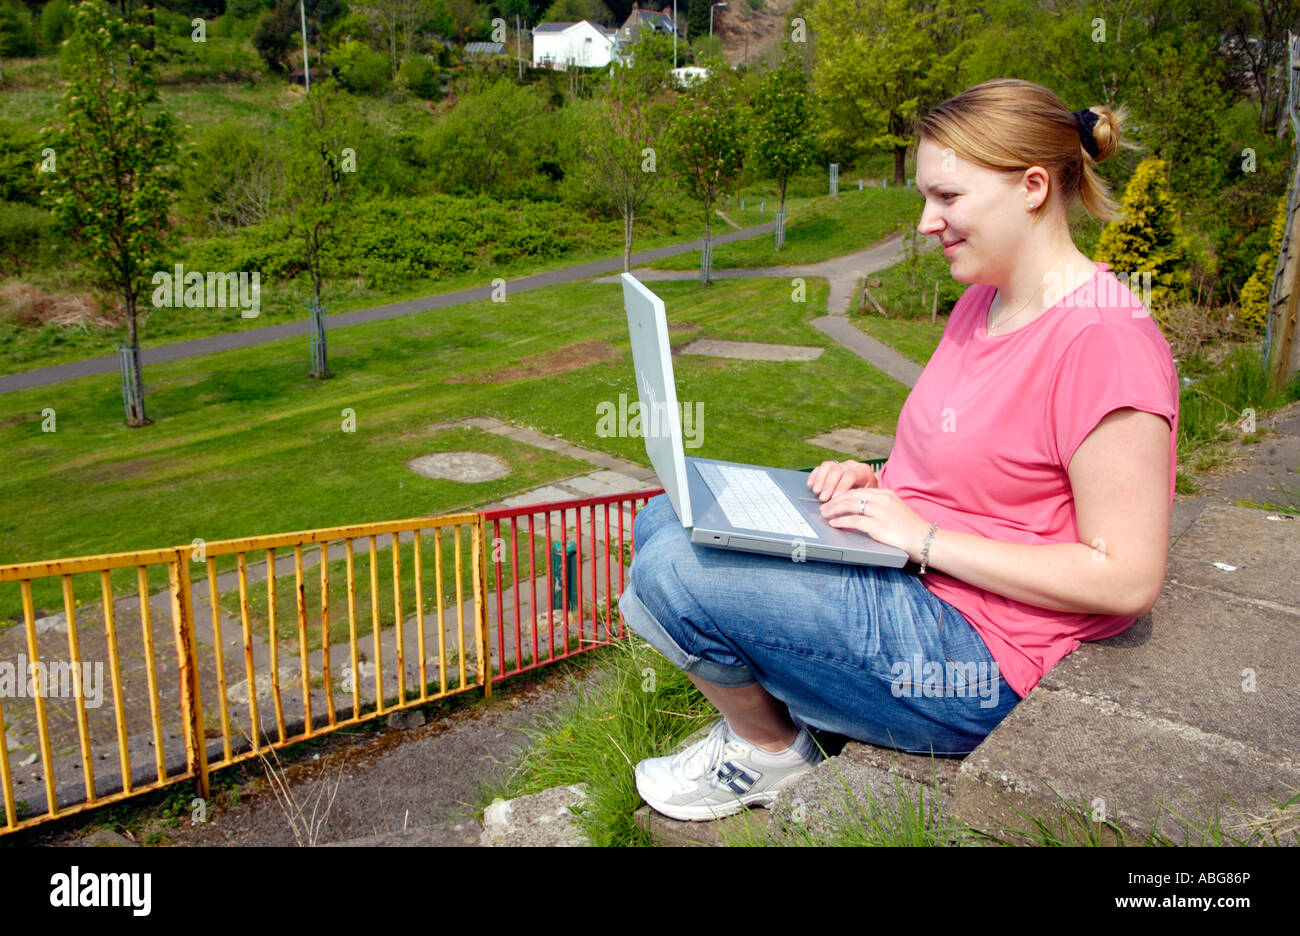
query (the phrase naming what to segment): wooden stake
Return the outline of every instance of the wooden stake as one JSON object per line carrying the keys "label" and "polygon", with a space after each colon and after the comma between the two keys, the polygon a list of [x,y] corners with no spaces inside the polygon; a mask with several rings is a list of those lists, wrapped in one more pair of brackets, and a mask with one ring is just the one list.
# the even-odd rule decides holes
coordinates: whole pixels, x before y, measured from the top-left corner
{"label": "wooden stake", "polygon": [[888,318],[888,317],[885,311],[869,291],[864,280],[863,291],[865,296],[870,299],[873,305],[882,317]]}

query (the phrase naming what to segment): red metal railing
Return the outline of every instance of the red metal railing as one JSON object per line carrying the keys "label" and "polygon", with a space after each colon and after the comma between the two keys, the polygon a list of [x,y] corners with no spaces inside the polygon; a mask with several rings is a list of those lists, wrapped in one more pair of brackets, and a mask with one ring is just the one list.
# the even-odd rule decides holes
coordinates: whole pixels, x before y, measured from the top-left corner
{"label": "red metal railing", "polygon": [[[496,631],[496,665],[491,679],[499,680],[625,637],[624,626],[615,608],[633,552],[631,532],[638,508],[664,490],[657,489],[625,494],[604,495],[481,511],[483,522],[492,526],[484,535],[490,553],[487,566],[493,579],[487,587],[495,592],[496,621],[489,620],[489,632]],[[568,549],[570,540],[574,543],[575,584],[573,608],[570,601]],[[552,555],[559,546],[559,608],[554,607],[555,582]],[[526,577],[521,577],[520,532],[528,550]],[[540,575],[536,564],[536,545],[543,547],[545,570]],[[538,611],[538,586],[544,587],[545,611]],[[507,589],[504,579],[507,562],[514,585]],[[507,604],[506,592],[513,591],[513,600]],[[614,586],[614,567],[617,571],[617,591]],[[572,510],[574,523],[568,521]],[[603,567],[603,591],[600,572]]]}

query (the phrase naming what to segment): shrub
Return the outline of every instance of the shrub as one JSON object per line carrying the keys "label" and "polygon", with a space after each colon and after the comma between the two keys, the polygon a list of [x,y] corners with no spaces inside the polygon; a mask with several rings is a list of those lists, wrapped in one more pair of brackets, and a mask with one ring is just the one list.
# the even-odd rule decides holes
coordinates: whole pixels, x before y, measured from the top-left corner
{"label": "shrub", "polygon": [[48,211],[28,204],[4,201],[0,201],[0,272],[7,274],[21,271],[25,266],[38,264],[47,259],[52,251],[53,238],[51,225],[52,217]]}
{"label": "shrub", "polygon": [[0,58],[25,57],[34,55],[37,51],[36,40],[37,31],[31,14],[21,0],[0,0]]}
{"label": "shrub", "polygon": [[353,40],[328,53],[326,59],[327,63],[338,68],[338,80],[343,87],[356,94],[379,95],[386,90],[390,81],[390,65],[388,55],[371,49],[363,43]]}
{"label": "shrub", "polygon": [[41,186],[37,171],[41,148],[36,134],[26,123],[0,118],[0,199],[12,202],[21,202],[35,206],[40,204],[40,192]]}
{"label": "shrub", "polygon": [[1115,272],[1151,271],[1152,276],[1152,316],[1163,326],[1162,308],[1185,296],[1189,279],[1187,264],[1189,246],[1183,235],[1177,209],[1166,178],[1164,161],[1150,157],[1139,164],[1125,190],[1122,206],[1123,219],[1109,224],[1102,234],[1095,259],[1108,263]]}
{"label": "shrub", "polygon": [[56,49],[70,33],[72,24],[69,9],[66,0],[51,0],[42,10],[40,20],[40,34],[43,45],[48,49]]}
{"label": "shrub", "polygon": [[413,56],[403,63],[399,71],[398,82],[416,96],[426,100],[437,100],[441,98],[441,87],[436,66],[425,56]]}
{"label": "shrub", "polygon": [[245,125],[231,120],[214,126],[202,134],[187,157],[183,179],[182,208],[190,217],[201,220],[207,227],[218,230],[231,230],[259,223],[270,217],[273,203],[283,185],[283,169],[274,147],[263,134],[250,133]]}
{"label": "shrub", "polygon": [[1243,287],[1240,299],[1240,317],[1243,323],[1261,329],[1265,326],[1277,262],[1287,223],[1286,211],[1287,199],[1284,194],[1279,200],[1272,227],[1268,249],[1259,256],[1254,273]]}

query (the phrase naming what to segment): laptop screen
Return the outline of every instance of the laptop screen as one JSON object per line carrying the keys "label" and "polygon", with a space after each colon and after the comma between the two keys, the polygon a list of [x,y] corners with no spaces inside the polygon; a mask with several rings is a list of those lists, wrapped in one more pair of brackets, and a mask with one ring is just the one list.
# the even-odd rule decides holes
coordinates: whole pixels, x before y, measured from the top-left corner
{"label": "laptop screen", "polygon": [[684,527],[691,528],[693,523],[689,498],[680,413],[672,367],[665,308],[662,300],[628,272],[621,275],[640,406],[641,426],[648,457]]}

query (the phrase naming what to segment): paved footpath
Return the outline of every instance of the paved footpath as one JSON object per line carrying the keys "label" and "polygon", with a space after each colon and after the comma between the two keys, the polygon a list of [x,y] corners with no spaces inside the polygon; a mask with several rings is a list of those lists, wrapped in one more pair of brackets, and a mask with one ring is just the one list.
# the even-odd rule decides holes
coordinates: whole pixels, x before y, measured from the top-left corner
{"label": "paved footpath", "polygon": [[[292,322],[144,348],[141,353],[142,366],[172,361],[251,346],[309,333],[309,320],[305,318]],[[490,298],[494,287],[489,285],[326,316],[326,330],[358,324],[380,321]],[[0,376],[0,393],[48,385],[81,377],[117,373],[119,369],[118,357],[114,354]],[[544,272],[509,281],[506,288],[511,292],[523,292],[555,285],[586,280],[622,268],[622,254],[616,257]],[[633,253],[630,262],[635,266],[703,248],[702,239]],[[713,237],[714,244],[724,244],[751,238],[774,230],[774,222],[741,229]]]}

